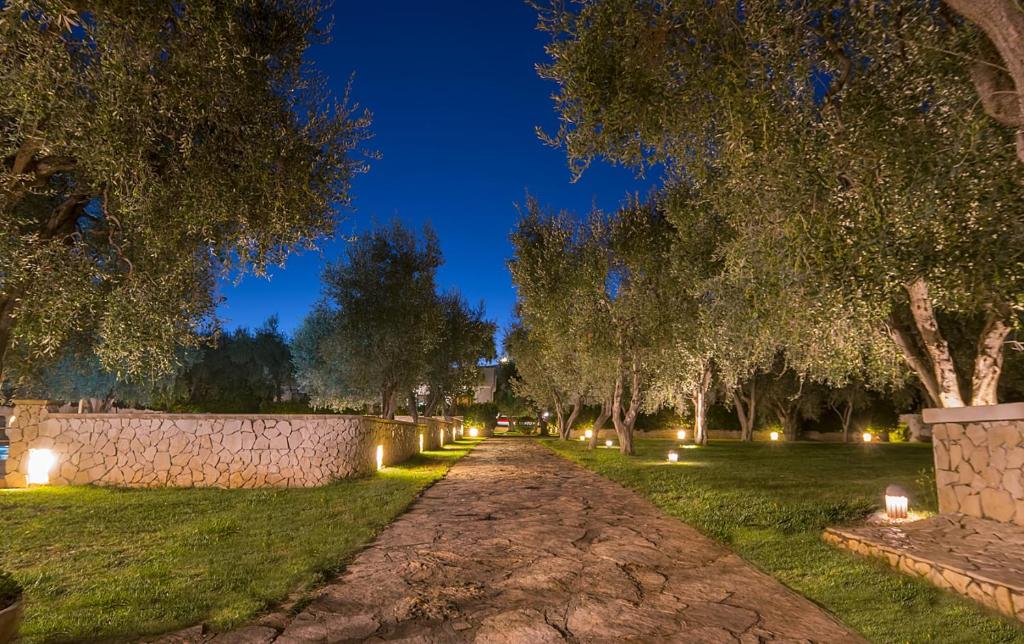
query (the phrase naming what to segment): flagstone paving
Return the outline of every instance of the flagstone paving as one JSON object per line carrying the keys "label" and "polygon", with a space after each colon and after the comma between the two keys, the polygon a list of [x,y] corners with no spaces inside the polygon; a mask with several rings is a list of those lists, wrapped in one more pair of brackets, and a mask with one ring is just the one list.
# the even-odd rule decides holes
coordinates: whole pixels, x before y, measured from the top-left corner
{"label": "flagstone paving", "polygon": [[859,642],[864,641],[820,607],[794,593],[727,550],[682,523],[664,515],[637,494],[561,458],[528,439],[497,438],[486,441],[452,468],[446,479],[431,488],[294,618],[274,614],[251,627],[212,638],[216,642],[273,642],[277,644],[360,641],[522,643],[571,642]]}

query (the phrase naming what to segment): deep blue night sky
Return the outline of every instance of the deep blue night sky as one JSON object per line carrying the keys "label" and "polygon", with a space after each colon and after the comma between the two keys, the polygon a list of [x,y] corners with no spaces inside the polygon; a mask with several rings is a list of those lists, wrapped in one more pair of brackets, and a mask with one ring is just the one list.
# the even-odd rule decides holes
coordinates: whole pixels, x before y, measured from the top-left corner
{"label": "deep blue night sky", "polygon": [[[345,236],[396,217],[419,228],[430,221],[439,235],[446,261],[437,278],[441,288],[458,287],[472,304],[484,300],[489,317],[504,328],[511,318],[514,296],[506,261],[511,253],[508,237],[516,218],[515,204],[522,202],[527,191],[549,207],[587,212],[593,203],[608,211],[619,205],[630,191],[647,192],[648,182],[636,179],[630,170],[594,165],[577,184],[572,184],[563,150],[546,147],[533,133],[537,124],[552,132],[557,123],[550,96],[555,86],[537,76],[533,65],[544,60],[545,35],[535,30],[535,12],[519,0],[398,0],[373,2],[336,0],[333,42],[313,52],[318,67],[328,75],[339,96],[354,71],[354,99],[374,113],[372,146],[384,156],[353,185],[355,210],[338,231]],[[250,276],[237,286],[225,284],[220,314],[227,327],[256,326],[273,313],[279,316],[282,329],[290,334],[320,295],[320,274],[326,261],[343,253],[344,241],[328,240],[322,244],[323,254],[307,253],[293,257],[268,280]]]}

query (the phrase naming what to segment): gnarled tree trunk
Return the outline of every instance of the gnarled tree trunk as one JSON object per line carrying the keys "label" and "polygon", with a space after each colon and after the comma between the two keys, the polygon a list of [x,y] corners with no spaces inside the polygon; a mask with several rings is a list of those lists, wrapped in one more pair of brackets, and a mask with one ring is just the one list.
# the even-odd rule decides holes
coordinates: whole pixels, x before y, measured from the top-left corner
{"label": "gnarled tree trunk", "polygon": [[692,396],[692,400],[694,407],[694,442],[699,445],[706,445],[708,440],[706,422],[707,398],[712,379],[712,373],[710,365],[705,365]]}
{"label": "gnarled tree trunk", "polygon": [[603,430],[608,420],[611,416],[611,411],[612,405],[609,399],[602,400],[601,410],[594,422],[592,429],[593,433],[588,445],[588,449],[595,449],[599,443],[600,432]]}
{"label": "gnarled tree trunk", "polygon": [[973,23],[987,36],[997,55],[987,56],[988,60],[977,61],[971,68],[971,75],[983,107],[988,115],[1000,123],[1009,127],[1017,128],[1017,152],[1019,160],[1024,161],[1024,106],[1021,99],[1024,89],[1024,13],[1019,0],[944,0],[947,5]]}
{"label": "gnarled tree trunk", "polygon": [[747,442],[752,441],[756,414],[757,401],[756,392],[756,379],[751,378],[749,385],[749,392],[745,387],[741,386],[733,389],[732,394],[741,430],[741,440]]}

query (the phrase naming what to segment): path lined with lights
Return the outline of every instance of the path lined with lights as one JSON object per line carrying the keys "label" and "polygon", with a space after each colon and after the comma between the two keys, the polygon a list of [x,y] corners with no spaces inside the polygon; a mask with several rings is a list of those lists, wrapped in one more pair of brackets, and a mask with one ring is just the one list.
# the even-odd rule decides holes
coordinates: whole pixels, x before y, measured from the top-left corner
{"label": "path lined with lights", "polygon": [[399,640],[434,642],[593,642],[597,641],[760,642],[771,640],[836,643],[863,641],[827,613],[684,524],[666,516],[637,495],[558,456],[530,439],[488,439],[453,467],[446,478],[431,488],[294,619],[279,614],[213,641],[288,643]]}

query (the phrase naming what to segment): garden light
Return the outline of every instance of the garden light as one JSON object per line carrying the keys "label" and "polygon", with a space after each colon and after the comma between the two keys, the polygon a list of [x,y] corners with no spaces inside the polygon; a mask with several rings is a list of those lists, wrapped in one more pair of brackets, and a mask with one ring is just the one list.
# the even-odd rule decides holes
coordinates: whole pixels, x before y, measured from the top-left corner
{"label": "garden light", "polygon": [[886,516],[891,520],[908,519],[909,502],[908,495],[905,489],[897,485],[889,485],[886,489],[885,494]]}
{"label": "garden light", "polygon": [[864,432],[862,436],[862,439],[864,443],[868,443],[872,442],[873,438],[873,435],[869,432]]}
{"label": "garden light", "polygon": [[677,438],[680,442],[686,439],[686,430],[680,430],[678,431],[677,432]]}
{"label": "garden light", "polygon": [[593,436],[593,430],[589,429],[585,431],[584,435],[586,439],[591,439]]}
{"label": "garden light", "polygon": [[579,439],[582,443],[583,442],[587,440],[587,437],[585,436],[580,436]]}
{"label": "garden light", "polygon": [[613,447],[613,441],[609,439],[605,441],[605,445],[608,449],[609,448]]}
{"label": "garden light", "polygon": [[424,435],[420,433],[419,438],[419,452],[423,452],[424,450]]}
{"label": "garden light", "polygon": [[28,461],[27,484],[32,485],[32,484],[45,485],[49,483],[49,475],[51,471],[56,463],[56,456],[52,450],[48,449],[29,449],[28,454]]}
{"label": "garden light", "polygon": [[668,452],[668,461],[672,463],[674,463],[678,462],[679,458],[679,453],[673,450]]}
{"label": "garden light", "polygon": [[469,431],[470,437],[474,438],[478,437],[479,433],[479,429],[475,427],[471,427]]}
{"label": "garden light", "polygon": [[779,441],[780,437],[779,432],[775,431],[772,431],[769,436],[771,441]]}
{"label": "garden light", "polygon": [[384,446],[379,444],[376,448],[376,466],[378,471],[384,469]]}

